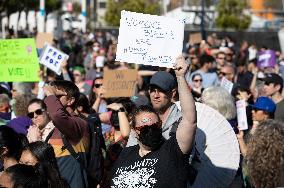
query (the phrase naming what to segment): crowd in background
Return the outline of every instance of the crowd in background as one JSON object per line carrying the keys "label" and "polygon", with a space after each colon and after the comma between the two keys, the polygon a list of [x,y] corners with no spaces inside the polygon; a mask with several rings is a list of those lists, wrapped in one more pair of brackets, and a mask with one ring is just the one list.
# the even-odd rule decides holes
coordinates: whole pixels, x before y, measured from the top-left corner
{"label": "crowd in background", "polygon": [[[177,70],[150,66],[131,64],[115,61],[117,38],[112,33],[99,31],[89,32],[83,34],[78,31],[66,31],[58,38],[54,38],[52,45],[69,55],[69,60],[61,64],[62,75],[58,75],[41,65],[39,74],[42,81],[35,83],[17,82],[11,83],[1,82],[0,93],[0,153],[3,172],[0,177],[0,185],[6,187],[107,187],[114,186],[112,167],[119,158],[120,153],[127,147],[137,145],[136,133],[142,130],[132,124],[139,118],[140,111],[149,112],[144,106],[151,106],[161,121],[162,137],[168,141],[175,129],[184,117],[182,102],[178,104],[182,97],[181,82],[177,77]],[[238,41],[227,36],[220,39],[216,34],[211,34],[206,39],[194,44],[185,41],[183,52],[184,62],[188,63],[189,71],[185,73],[184,77],[195,101],[203,103],[215,109],[226,118],[234,130],[239,143],[241,159],[239,168],[234,180],[229,187],[279,187],[284,186],[284,98],[283,92],[284,58],[282,52],[276,51],[277,61],[274,67],[259,68],[257,64],[258,52],[268,50],[266,46],[257,46],[246,41]],[[132,97],[116,98],[104,98],[105,89],[103,85],[104,70],[124,70],[126,69],[137,69],[138,73],[136,94]],[[91,138],[87,127],[90,117],[98,118],[98,122],[92,122],[99,125],[100,148],[103,156],[102,175],[98,181],[90,181],[83,165],[74,158],[64,142],[69,142],[83,162],[87,163],[88,153]],[[236,101],[242,99],[246,101],[247,120],[249,128],[244,131],[238,131]],[[219,86],[223,77],[235,84],[231,93]],[[137,139],[151,148],[161,147],[160,140],[152,139],[150,143]],[[25,32],[20,32],[17,37],[29,37]],[[14,38],[12,30],[7,38]]]}

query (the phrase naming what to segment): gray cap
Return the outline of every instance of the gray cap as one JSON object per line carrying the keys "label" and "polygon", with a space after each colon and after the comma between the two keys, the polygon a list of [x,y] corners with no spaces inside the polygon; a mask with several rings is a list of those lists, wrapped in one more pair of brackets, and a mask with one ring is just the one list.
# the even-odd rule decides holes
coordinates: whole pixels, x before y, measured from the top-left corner
{"label": "gray cap", "polygon": [[166,92],[170,92],[171,91],[177,87],[177,83],[175,79],[170,73],[164,71],[160,71],[156,73],[152,76],[152,77],[150,81],[150,86],[153,85],[157,86]]}
{"label": "gray cap", "polygon": [[136,106],[137,107],[144,105],[150,105],[150,99],[149,101],[148,97],[141,95],[137,94],[139,95],[132,96],[131,99],[131,100]]}

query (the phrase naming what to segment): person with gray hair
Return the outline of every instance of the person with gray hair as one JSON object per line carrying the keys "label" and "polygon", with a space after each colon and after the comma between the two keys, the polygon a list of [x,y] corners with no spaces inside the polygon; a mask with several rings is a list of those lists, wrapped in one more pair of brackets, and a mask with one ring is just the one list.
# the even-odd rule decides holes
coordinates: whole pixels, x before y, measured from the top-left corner
{"label": "person with gray hair", "polygon": [[221,114],[228,120],[231,120],[235,118],[236,116],[236,108],[234,100],[230,93],[228,91],[221,87],[213,86],[213,87],[206,88],[202,94],[201,98],[203,103],[211,107],[216,110]]}
{"label": "person with gray hair", "polygon": [[33,84],[32,83],[18,82],[13,82],[12,87],[12,98],[14,98],[18,95],[25,95],[30,96],[34,95],[32,93]]}
{"label": "person with gray hair", "polygon": [[6,94],[0,94],[0,125],[5,125],[11,118],[10,103],[10,99],[8,95]]}

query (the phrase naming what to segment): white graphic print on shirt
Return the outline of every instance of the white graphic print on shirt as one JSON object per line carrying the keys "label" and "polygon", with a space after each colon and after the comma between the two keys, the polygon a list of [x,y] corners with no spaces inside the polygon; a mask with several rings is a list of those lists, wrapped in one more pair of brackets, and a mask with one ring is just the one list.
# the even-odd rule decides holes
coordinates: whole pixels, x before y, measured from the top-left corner
{"label": "white graphic print on shirt", "polygon": [[131,165],[126,167],[122,167],[118,168],[112,181],[113,181],[114,186],[111,186],[111,188],[150,188],[154,186],[156,184],[157,180],[154,176],[156,172],[155,171],[155,165],[158,161],[158,159],[143,159],[145,160],[135,162],[134,165]]}

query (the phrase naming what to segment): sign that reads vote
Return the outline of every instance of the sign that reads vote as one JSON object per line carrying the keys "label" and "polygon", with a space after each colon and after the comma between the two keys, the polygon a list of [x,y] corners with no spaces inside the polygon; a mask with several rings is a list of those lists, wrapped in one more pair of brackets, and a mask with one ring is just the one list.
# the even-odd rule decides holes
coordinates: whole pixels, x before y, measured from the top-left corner
{"label": "sign that reads vote", "polygon": [[183,42],[184,34],[184,22],[180,20],[172,18],[166,17],[132,12],[126,11],[122,11],[121,15],[119,33],[116,57],[116,61],[148,65],[155,66],[172,68],[175,61],[176,57],[182,53]]}
{"label": "sign that reads vote", "polygon": [[129,70],[107,70],[104,72],[104,76],[103,85],[105,87],[106,91],[104,94],[105,99],[106,98],[117,97],[128,97],[133,96],[135,92],[135,88],[137,80],[137,74],[138,74],[137,70],[131,69]]}
{"label": "sign that reads vote", "polygon": [[39,76],[38,74],[39,70],[39,66],[36,48],[35,44],[35,40],[31,38],[25,39],[14,39],[0,40],[0,81],[11,82],[35,82],[39,81]]}
{"label": "sign that reads vote", "polygon": [[40,57],[40,63],[44,65],[48,68],[55,72],[55,73],[59,75],[61,74],[61,70],[60,65],[63,61],[68,60],[69,56],[66,54],[62,52],[48,44],[43,48],[43,49],[42,53]]}
{"label": "sign that reads vote", "polygon": [[258,56],[258,60],[257,65],[260,69],[261,68],[274,67],[276,63],[276,55],[274,51],[272,50],[267,50],[259,52]]}

